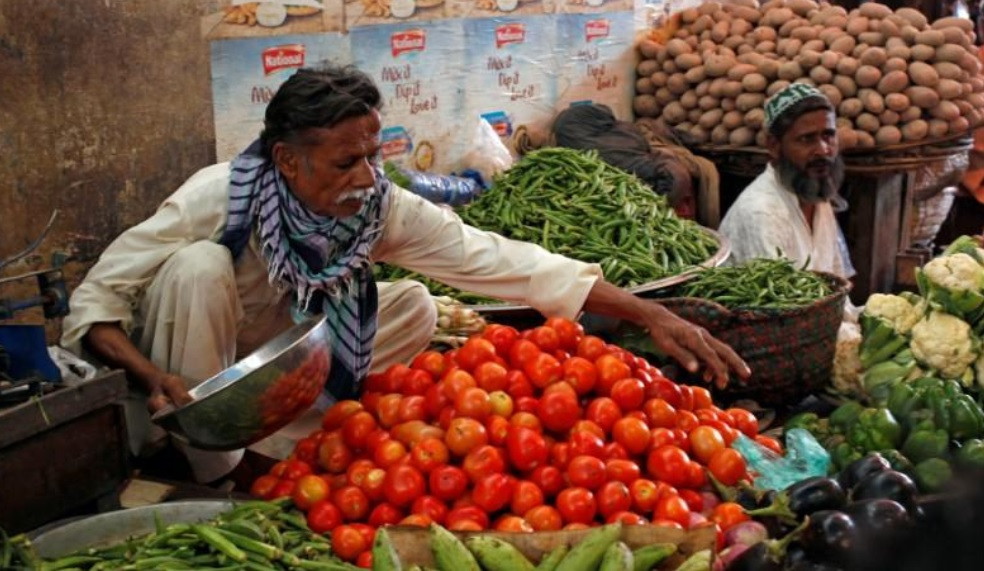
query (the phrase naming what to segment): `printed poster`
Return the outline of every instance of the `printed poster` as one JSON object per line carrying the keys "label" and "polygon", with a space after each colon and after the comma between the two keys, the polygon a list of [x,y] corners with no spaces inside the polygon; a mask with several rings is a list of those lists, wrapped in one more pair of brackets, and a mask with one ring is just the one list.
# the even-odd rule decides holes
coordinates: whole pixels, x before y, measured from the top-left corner
{"label": "printed poster", "polygon": [[557,79],[558,102],[555,108],[558,113],[571,105],[591,103],[608,105],[619,120],[632,120],[632,100],[634,96],[636,56],[634,45],[633,11],[600,14],[567,14],[557,15],[557,45],[562,47],[559,57],[560,64]]}
{"label": "printed poster", "polygon": [[342,31],[344,24],[343,0],[266,0],[261,2],[238,0],[221,0],[217,4],[217,9],[205,15],[201,20],[202,36],[208,39],[243,38],[294,35],[303,35]]}
{"label": "printed poster", "polygon": [[468,17],[473,9],[475,0],[345,0],[345,23],[348,30],[358,27],[424,22]]}
{"label": "printed poster", "polygon": [[616,12],[632,12],[635,8],[635,0],[558,0],[557,12],[568,14],[594,14]]}
{"label": "printed poster", "polygon": [[219,161],[230,160],[257,138],[263,126],[263,118],[267,104],[281,84],[299,68],[316,66],[329,61],[336,63],[349,63],[351,59],[348,37],[340,34],[323,34],[311,36],[280,36],[211,42],[212,60],[212,85],[217,157]]}
{"label": "printed poster", "polygon": [[[473,122],[479,117],[486,119],[495,129],[507,147],[515,153],[513,141],[524,130],[545,133],[549,127],[556,101],[556,72],[558,61],[555,51],[556,28],[553,24],[553,16],[540,16],[524,18],[500,18],[476,19],[463,22],[467,47],[464,70],[468,78],[464,83],[465,115],[469,120],[461,134],[467,137],[474,133]],[[464,137],[461,148],[466,148],[469,141]]]}
{"label": "printed poster", "polygon": [[354,64],[373,78],[382,94],[383,108],[382,157],[420,171],[449,172],[454,169],[455,156],[453,134],[461,123],[462,89],[467,77],[463,74],[464,43],[460,20],[448,20],[412,25],[376,26],[353,29],[350,33],[351,46],[360,46],[352,51]]}
{"label": "printed poster", "polygon": [[553,14],[557,8],[557,2],[562,0],[474,0],[474,7],[469,16],[473,18],[519,17],[546,14]]}

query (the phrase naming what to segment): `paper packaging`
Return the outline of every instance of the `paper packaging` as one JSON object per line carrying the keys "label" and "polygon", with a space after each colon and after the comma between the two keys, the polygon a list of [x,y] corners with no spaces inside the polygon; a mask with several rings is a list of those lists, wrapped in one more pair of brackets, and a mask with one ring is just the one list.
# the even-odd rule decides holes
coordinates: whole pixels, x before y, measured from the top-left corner
{"label": "paper packaging", "polygon": [[281,35],[312,34],[328,32],[339,32],[343,30],[344,18],[343,0],[265,0],[260,2],[247,0],[232,0],[220,3],[221,8],[203,17],[201,21],[202,35],[209,39],[276,36]]}

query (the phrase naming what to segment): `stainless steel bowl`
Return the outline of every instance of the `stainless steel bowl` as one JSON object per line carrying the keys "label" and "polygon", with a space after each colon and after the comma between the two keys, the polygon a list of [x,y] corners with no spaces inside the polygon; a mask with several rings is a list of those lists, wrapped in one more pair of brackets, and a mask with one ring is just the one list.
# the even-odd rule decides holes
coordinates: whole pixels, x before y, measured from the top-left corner
{"label": "stainless steel bowl", "polygon": [[279,335],[239,362],[190,390],[193,401],[180,407],[170,407],[157,412],[151,419],[173,435],[195,447],[208,450],[234,450],[259,441],[288,424],[311,406],[322,391],[330,370],[331,358],[331,337],[324,316],[304,321]]}

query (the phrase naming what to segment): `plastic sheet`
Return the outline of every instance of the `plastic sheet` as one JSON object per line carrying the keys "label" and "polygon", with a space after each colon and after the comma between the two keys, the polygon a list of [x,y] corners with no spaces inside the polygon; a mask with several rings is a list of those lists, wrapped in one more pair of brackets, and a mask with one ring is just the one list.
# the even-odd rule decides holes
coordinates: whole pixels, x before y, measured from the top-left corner
{"label": "plastic sheet", "polygon": [[792,484],[811,477],[828,475],[831,459],[828,453],[817,441],[810,432],[804,429],[791,429],[786,434],[786,456],[781,456],[741,434],[731,445],[740,452],[746,460],[749,470],[758,474],[754,481],[755,488],[781,490]]}

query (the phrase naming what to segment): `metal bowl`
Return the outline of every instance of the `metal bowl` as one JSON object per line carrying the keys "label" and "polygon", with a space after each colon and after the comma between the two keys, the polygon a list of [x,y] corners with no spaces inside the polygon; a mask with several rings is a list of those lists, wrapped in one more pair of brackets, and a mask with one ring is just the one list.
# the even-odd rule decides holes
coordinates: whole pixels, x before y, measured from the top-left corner
{"label": "metal bowl", "polygon": [[326,318],[321,317],[304,321],[279,335],[239,362],[200,384],[190,391],[193,401],[180,407],[165,408],[155,414],[151,419],[178,438],[197,448],[209,450],[234,450],[261,440],[288,424],[311,406],[323,389],[330,370],[331,358],[331,340]]}

